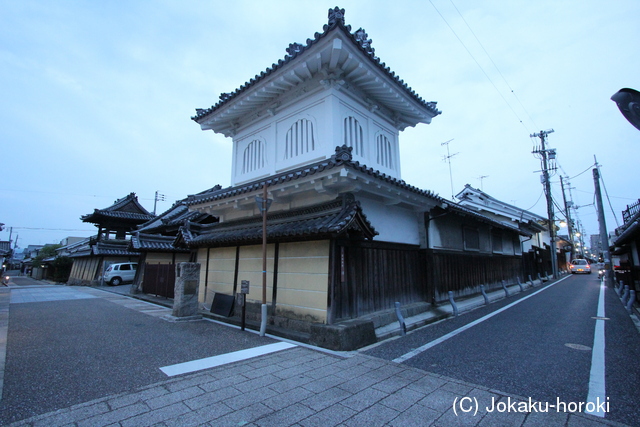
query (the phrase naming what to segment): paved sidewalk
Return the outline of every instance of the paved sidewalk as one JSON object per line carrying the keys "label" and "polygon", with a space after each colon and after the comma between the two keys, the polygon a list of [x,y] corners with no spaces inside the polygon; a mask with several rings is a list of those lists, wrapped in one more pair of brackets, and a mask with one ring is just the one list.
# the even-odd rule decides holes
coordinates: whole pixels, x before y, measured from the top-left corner
{"label": "paved sidewalk", "polygon": [[[449,426],[453,425],[486,426],[592,426],[621,424],[581,413],[556,412],[549,401],[549,412],[518,413],[519,402],[528,402],[525,398],[426,372],[418,369],[355,352],[343,353],[329,352],[300,344],[292,348],[174,377],[124,393],[107,396],[16,422],[12,426],[234,426],[374,426],[378,425],[401,426]],[[170,309],[118,294],[90,288],[69,288],[157,317],[166,316]],[[503,412],[487,410],[496,404]],[[8,299],[8,292],[0,292],[0,298]]]}
{"label": "paved sidewalk", "polygon": [[[303,347],[296,348],[179,377],[141,388],[135,392],[113,395],[21,421],[11,426],[179,426],[209,425],[214,426],[378,426],[441,426],[462,425],[495,426],[580,426],[621,425],[583,414],[547,413],[488,413],[486,409],[493,400],[508,404],[518,398],[493,390],[439,376],[406,366],[358,354],[346,358]],[[477,414],[472,412],[455,416],[453,402],[463,397],[477,399],[479,406]]]}

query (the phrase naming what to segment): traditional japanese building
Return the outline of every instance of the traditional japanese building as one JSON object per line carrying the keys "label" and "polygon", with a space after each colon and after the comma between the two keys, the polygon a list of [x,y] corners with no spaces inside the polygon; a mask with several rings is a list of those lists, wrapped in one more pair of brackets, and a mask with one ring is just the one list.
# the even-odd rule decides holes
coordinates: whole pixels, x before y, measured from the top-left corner
{"label": "traditional japanese building", "polygon": [[524,209],[501,201],[482,191],[467,184],[463,190],[455,196],[459,204],[511,227],[516,227],[529,237],[521,240],[516,244],[521,247],[515,249],[516,253],[523,254],[524,268],[524,277],[531,275],[535,278],[538,274],[544,276],[552,271],[551,258],[554,253],[558,260],[558,266],[560,270],[567,271],[567,265],[570,261],[571,247],[572,243],[569,238],[562,238],[557,235],[558,230],[556,229],[556,240],[552,250],[548,219]]}
{"label": "traditional japanese building", "polygon": [[132,233],[137,226],[147,222],[154,218],[139,202],[134,192],[129,195],[117,200],[109,207],[102,209],[95,209],[93,213],[80,217],[83,222],[94,224],[99,229],[96,236],[68,246],[70,256],[74,261],[68,283],[74,285],[86,285],[98,282],[105,268],[111,263],[131,261],[137,261],[139,253],[129,250],[129,242]]}
{"label": "traditional japanese building", "polygon": [[619,262],[613,262],[611,267],[615,269],[616,280],[621,281],[631,289],[636,291],[636,302],[640,300],[640,199],[637,202],[627,206],[625,210],[622,212],[623,224],[615,230],[614,234],[611,238],[610,247],[612,259]]}
{"label": "traditional japanese building", "polygon": [[[200,301],[209,305],[215,293],[236,294],[241,280],[250,281],[249,302],[259,304],[262,288],[262,216],[256,200],[265,190],[271,202],[267,219],[269,324],[309,333],[312,341],[329,347],[346,349],[349,345],[339,344],[342,335],[352,327],[362,336],[370,337],[362,328],[373,330],[373,322],[362,317],[393,308],[396,301],[408,306],[424,306],[441,300],[448,290],[461,290],[482,279],[470,276],[438,290],[428,285],[435,280],[428,266],[438,264],[440,284],[453,267],[446,257],[435,260],[433,251],[446,250],[455,254],[465,252],[463,226],[503,230],[500,236],[511,243],[527,233],[484,216],[406,183],[401,176],[399,133],[406,128],[429,123],[440,114],[435,102],[423,100],[376,56],[371,40],[362,28],[354,32],[344,21],[344,9],[329,9],[327,26],[304,44],[290,43],[285,57],[231,93],[222,94],[218,103],[207,109],[198,109],[193,120],[203,128],[230,137],[233,145],[231,187],[213,189],[188,197],[185,203],[191,210],[218,217],[219,223],[183,228],[178,243],[197,251],[197,259],[201,266]],[[482,274],[497,280],[518,275],[522,260],[514,253],[499,260],[508,267]]]}
{"label": "traditional japanese building", "polygon": [[140,254],[138,269],[132,288],[132,293],[141,292],[169,298],[173,298],[174,294],[175,274],[175,265],[180,262],[194,261],[191,251],[187,248],[173,246],[179,231],[185,223],[194,224],[208,224],[217,222],[217,218],[195,211],[190,211],[183,200],[174,203],[171,208],[147,222],[137,227],[132,236],[129,245],[129,250]]}

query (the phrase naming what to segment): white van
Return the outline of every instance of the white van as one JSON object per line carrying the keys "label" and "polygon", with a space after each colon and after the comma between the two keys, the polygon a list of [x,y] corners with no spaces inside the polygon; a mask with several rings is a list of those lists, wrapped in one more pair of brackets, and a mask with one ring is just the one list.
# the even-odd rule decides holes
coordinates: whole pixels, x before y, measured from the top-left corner
{"label": "white van", "polygon": [[108,283],[109,285],[116,286],[120,285],[126,282],[133,282],[136,273],[137,267],[137,263],[129,262],[127,263],[121,263],[111,264],[106,270],[103,278],[105,283]]}

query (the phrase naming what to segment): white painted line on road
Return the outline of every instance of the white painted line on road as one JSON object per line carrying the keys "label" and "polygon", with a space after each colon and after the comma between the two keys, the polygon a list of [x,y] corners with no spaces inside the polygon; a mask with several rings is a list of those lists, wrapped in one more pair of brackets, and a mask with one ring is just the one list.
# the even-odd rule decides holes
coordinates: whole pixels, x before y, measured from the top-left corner
{"label": "white painted line on road", "polygon": [[401,363],[435,346],[441,343],[490,318],[534,296],[543,291],[548,289],[571,276],[567,276],[535,292],[493,312],[453,331],[445,335],[411,351],[393,360],[392,362]]}
{"label": "white painted line on road", "polygon": [[587,402],[593,402],[594,411],[585,411],[585,412],[598,417],[605,417],[605,413],[601,404],[606,402],[605,364],[605,283],[603,280],[600,287],[599,299],[597,311],[597,318],[595,327],[594,344],[592,348],[592,356],[589,385],[589,389],[587,398]]}
{"label": "white painted line on road", "polygon": [[272,344],[266,345],[224,354],[178,364],[168,366],[160,368],[167,376],[174,376],[210,368],[248,359],[259,356],[291,348],[296,347],[295,343],[279,342]]}

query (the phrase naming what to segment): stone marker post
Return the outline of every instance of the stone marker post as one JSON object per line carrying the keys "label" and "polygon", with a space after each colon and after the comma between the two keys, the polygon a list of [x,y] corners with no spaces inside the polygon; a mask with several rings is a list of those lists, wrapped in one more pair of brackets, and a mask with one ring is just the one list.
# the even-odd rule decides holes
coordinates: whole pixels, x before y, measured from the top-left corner
{"label": "stone marker post", "polygon": [[174,292],[174,302],[172,315],[180,320],[193,320],[201,318],[198,308],[198,300],[199,280],[200,264],[191,262],[183,262],[176,265],[176,278]]}

